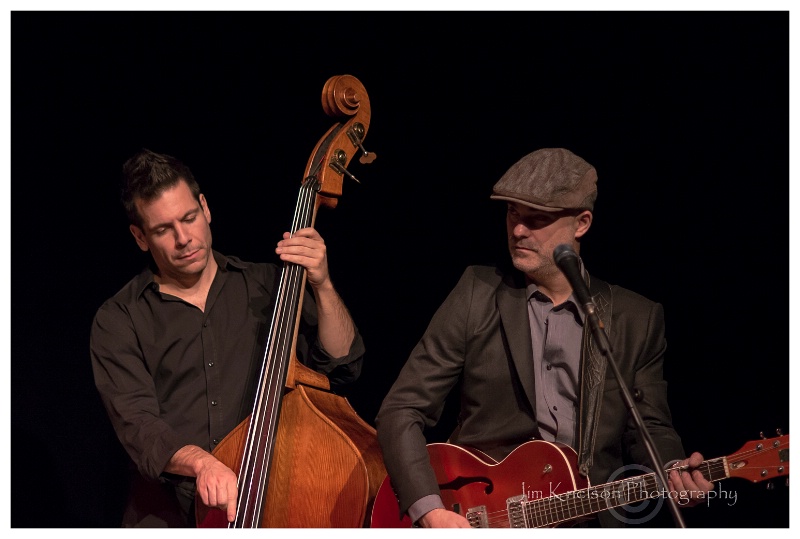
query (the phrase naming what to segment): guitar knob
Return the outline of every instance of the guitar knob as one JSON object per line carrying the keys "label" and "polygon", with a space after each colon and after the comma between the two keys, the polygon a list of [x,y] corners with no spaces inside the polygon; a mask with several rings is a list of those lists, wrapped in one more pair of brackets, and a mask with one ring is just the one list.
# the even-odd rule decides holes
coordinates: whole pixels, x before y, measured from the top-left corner
{"label": "guitar knob", "polygon": [[775,487],[774,486],[773,481],[772,483],[771,481],[767,483],[766,488],[768,490],[774,490]]}
{"label": "guitar knob", "polygon": [[778,436],[782,436],[782,429],[778,428],[777,430],[776,428],[776,433]]}
{"label": "guitar knob", "polygon": [[759,435],[761,439],[766,439],[766,437],[763,432],[762,430],[760,433],[759,431]]}

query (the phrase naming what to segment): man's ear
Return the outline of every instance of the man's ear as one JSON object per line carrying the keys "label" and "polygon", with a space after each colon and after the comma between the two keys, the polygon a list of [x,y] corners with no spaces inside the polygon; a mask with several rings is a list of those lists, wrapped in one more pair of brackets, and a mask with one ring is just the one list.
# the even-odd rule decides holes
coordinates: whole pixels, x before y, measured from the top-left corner
{"label": "man's ear", "polygon": [[205,217],[208,223],[212,222],[211,221],[211,217],[210,210],[208,206],[207,201],[204,195],[201,193],[199,196],[199,201]]}
{"label": "man's ear", "polygon": [[147,242],[146,237],[142,230],[137,226],[132,224],[128,227],[136,241],[137,244],[141,250],[145,252],[149,250],[149,246]]}
{"label": "man's ear", "polygon": [[591,225],[593,218],[593,213],[588,210],[583,210],[580,214],[576,216],[576,223],[575,238],[577,239],[582,237],[589,229]]}

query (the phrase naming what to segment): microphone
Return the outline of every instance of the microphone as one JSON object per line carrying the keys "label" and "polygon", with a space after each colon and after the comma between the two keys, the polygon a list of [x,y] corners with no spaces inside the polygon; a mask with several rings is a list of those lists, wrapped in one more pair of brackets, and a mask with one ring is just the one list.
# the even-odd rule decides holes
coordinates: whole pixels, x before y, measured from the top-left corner
{"label": "microphone", "polygon": [[597,314],[595,305],[591,298],[589,290],[581,274],[580,267],[580,258],[569,244],[560,244],[553,250],[553,258],[556,264],[568,280],[578,301],[582,306],[597,344],[603,353],[610,353],[610,344],[604,330],[604,326]]}
{"label": "microphone", "polygon": [[570,245],[566,244],[561,244],[556,246],[553,252],[553,257],[556,264],[565,276],[570,284],[580,304],[584,306],[586,311],[590,310],[588,306],[594,307],[588,288],[581,274],[580,265],[580,258]]}

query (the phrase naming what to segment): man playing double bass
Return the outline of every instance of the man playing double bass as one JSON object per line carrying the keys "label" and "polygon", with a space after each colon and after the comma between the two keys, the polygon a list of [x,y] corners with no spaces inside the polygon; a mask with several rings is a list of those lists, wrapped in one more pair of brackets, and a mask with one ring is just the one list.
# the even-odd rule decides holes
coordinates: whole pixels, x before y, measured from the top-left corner
{"label": "man playing double bass", "polygon": [[[237,474],[211,454],[220,441],[251,412],[266,337],[281,270],[273,263],[252,263],[212,250],[210,207],[190,169],[174,157],[143,149],[123,164],[122,200],[137,246],[152,255],[151,263],[98,309],[91,328],[90,353],[95,382],[117,436],[137,469],[122,523],[123,527],[193,527],[195,494],[208,506],[224,509],[230,522],[235,518],[237,494]],[[350,315],[330,280],[324,240],[314,228],[304,228],[292,235],[284,233],[275,250],[281,261],[303,266],[313,295],[305,299],[296,342],[296,356],[303,364],[327,376],[333,390],[359,378],[365,346]]]}

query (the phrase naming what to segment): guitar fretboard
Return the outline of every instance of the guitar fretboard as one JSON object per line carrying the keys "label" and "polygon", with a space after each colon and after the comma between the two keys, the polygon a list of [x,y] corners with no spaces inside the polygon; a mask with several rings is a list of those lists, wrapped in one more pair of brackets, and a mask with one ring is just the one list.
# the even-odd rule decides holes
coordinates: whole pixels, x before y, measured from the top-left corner
{"label": "guitar fretboard", "polygon": [[[661,486],[657,474],[651,473],[561,494],[554,494],[545,498],[530,500],[520,500],[516,507],[509,506],[509,518],[511,522],[518,521],[523,527],[546,527],[573,520],[606,510],[662,496],[668,493],[668,488]],[[726,456],[705,461],[697,468],[708,481],[715,482],[729,477],[727,461]],[[518,519],[524,519],[524,523]]]}

